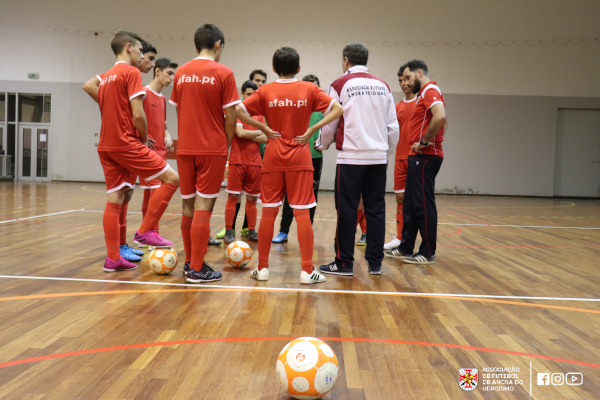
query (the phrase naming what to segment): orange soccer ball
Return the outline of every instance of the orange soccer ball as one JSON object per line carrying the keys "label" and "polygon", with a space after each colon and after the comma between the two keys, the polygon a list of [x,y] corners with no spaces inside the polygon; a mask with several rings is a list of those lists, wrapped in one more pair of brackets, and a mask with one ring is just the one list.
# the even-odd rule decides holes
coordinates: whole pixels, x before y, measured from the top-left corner
{"label": "orange soccer ball", "polygon": [[227,253],[228,263],[232,266],[237,268],[241,268],[246,266],[251,260],[252,255],[252,251],[249,245],[242,241],[235,241],[227,246]]}
{"label": "orange soccer ball", "polygon": [[153,249],[148,258],[148,263],[151,270],[157,274],[164,275],[170,274],[175,268],[178,262],[177,254],[174,250],[164,249]]}
{"label": "orange soccer ball", "polygon": [[276,369],[281,387],[286,393],[296,399],[317,399],[327,394],[333,387],[336,381],[339,367],[336,355],[326,343],[318,339],[310,337],[304,337],[293,340],[284,347],[279,356],[276,365]]}

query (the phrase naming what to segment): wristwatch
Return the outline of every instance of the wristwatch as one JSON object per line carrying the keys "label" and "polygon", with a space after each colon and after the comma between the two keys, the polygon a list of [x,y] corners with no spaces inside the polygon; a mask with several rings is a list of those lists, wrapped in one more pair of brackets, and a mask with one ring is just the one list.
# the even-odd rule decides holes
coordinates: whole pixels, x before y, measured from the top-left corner
{"label": "wristwatch", "polygon": [[425,144],[421,138],[420,145],[423,146],[428,146],[429,144],[429,142],[426,143]]}

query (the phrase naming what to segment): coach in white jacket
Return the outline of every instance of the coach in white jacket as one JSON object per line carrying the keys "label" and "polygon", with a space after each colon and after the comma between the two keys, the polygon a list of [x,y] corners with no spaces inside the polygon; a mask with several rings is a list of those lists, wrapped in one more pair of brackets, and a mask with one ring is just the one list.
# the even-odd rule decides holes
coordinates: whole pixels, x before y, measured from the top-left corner
{"label": "coach in white jacket", "polygon": [[340,275],[353,275],[354,247],[358,205],[362,194],[367,226],[367,246],[365,255],[369,272],[376,275],[380,275],[385,232],[385,198],[387,159],[388,154],[394,151],[399,139],[399,127],[396,114],[394,100],[389,87],[384,81],[370,74],[366,66],[368,59],[368,49],[361,43],[351,43],[344,47],[342,58],[344,75],[331,84],[328,94],[342,105],[345,113],[341,118],[322,128],[321,134],[315,144],[316,149],[325,150],[335,141],[338,152],[335,183],[335,203],[338,215],[335,245],[336,258],[332,263],[320,267],[321,272]]}

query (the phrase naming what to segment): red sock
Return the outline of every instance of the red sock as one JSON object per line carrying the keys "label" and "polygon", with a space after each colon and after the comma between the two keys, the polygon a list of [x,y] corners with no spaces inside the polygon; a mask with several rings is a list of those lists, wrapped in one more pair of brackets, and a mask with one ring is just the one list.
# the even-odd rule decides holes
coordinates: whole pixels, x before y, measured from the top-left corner
{"label": "red sock", "polygon": [[302,270],[311,275],[314,269],[312,260],[314,244],[314,233],[310,218],[310,209],[294,209],[293,213],[296,220],[299,244],[300,245]]}
{"label": "red sock", "polygon": [[121,205],[120,212],[119,222],[120,226],[120,245],[123,245],[127,243],[127,216],[128,202],[125,202]]}
{"label": "red sock", "polygon": [[268,268],[269,254],[273,237],[275,220],[277,216],[279,209],[278,207],[264,207],[263,209],[262,218],[259,230],[258,248],[259,254],[259,262],[258,269]]}
{"label": "red sock", "polygon": [[191,262],[192,251],[191,230],[193,218],[182,215],[181,224],[181,231],[183,239],[185,255],[185,262]]}
{"label": "red sock", "polygon": [[205,256],[207,252],[208,243],[210,232],[210,219],[213,211],[195,210],[191,230],[192,247],[191,251],[192,255],[191,260],[191,268],[197,271],[201,270],[203,265]]}
{"label": "red sock", "polygon": [[156,190],[157,189],[144,189],[143,201],[142,208],[142,212],[143,218],[144,218],[148,209],[148,207],[150,199]]}
{"label": "red sock", "polygon": [[365,234],[367,230],[366,219],[364,214],[364,210],[358,210],[357,213],[357,225],[361,224],[360,225],[362,233]]}
{"label": "red sock", "polygon": [[151,230],[158,230],[158,223],[168,205],[170,200],[177,189],[177,185],[169,183],[163,183],[150,198],[149,203],[148,210],[139,230],[140,233],[144,233]]}
{"label": "red sock", "polygon": [[228,197],[225,208],[225,221],[226,229],[229,230],[233,229],[232,227],[236,216],[236,207],[238,199],[239,198],[237,198],[233,196],[228,196]]}
{"label": "red sock", "polygon": [[400,240],[402,239],[403,219],[403,205],[401,204],[397,204],[397,210],[396,214],[397,224],[397,239]]}
{"label": "red sock", "polygon": [[108,258],[114,261],[118,261],[120,257],[119,250],[119,242],[120,226],[119,221],[120,217],[121,205],[113,203],[107,202],[105,208],[103,219],[103,224]]}
{"label": "red sock", "polygon": [[256,228],[257,214],[257,212],[256,201],[252,201],[246,198],[246,202],[245,211],[248,222],[248,229],[251,230]]}

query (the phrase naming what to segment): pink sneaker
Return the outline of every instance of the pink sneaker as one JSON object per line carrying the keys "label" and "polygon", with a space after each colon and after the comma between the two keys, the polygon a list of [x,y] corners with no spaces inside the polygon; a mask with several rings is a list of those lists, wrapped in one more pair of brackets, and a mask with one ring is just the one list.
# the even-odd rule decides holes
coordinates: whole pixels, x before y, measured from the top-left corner
{"label": "pink sneaker", "polygon": [[106,258],[104,268],[105,271],[108,272],[122,271],[133,270],[137,268],[137,265],[133,263],[126,260],[121,256],[119,260],[115,261],[111,260],[110,258]]}
{"label": "pink sneaker", "polygon": [[174,246],[174,244],[160,236],[156,230],[151,230],[142,234],[137,230],[133,241],[141,247],[148,247],[148,246],[164,248],[170,248]]}

